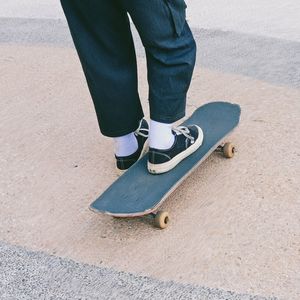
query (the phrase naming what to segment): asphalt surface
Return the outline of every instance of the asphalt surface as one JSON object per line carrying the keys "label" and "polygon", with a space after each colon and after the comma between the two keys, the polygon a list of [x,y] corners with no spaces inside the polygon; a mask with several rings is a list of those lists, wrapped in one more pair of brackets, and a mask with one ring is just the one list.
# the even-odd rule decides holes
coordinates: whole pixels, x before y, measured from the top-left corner
{"label": "asphalt surface", "polygon": [[252,300],[277,299],[254,296],[216,289],[212,289],[188,284],[180,284],[170,281],[160,281],[153,278],[116,271],[105,267],[101,268],[84,264],[80,264],[74,261],[44,254],[40,252],[34,252],[0,242],[0,298],[4,300],[17,299],[132,299],[196,299],[219,300]]}
{"label": "asphalt surface", "polygon": [[[300,2],[297,0],[273,0],[271,4],[269,0],[254,0],[250,1],[244,0],[226,0],[222,1],[216,0],[185,0],[188,6],[187,13],[187,18],[190,22],[193,28],[200,28],[216,30],[231,31],[283,39],[300,42],[300,35],[299,31],[300,25],[299,15],[300,11]],[[0,17],[27,18],[63,19],[64,17],[59,1],[43,0],[12,0],[1,3]]]}
{"label": "asphalt surface", "polygon": [[[275,84],[280,85],[287,85],[296,88],[300,88],[300,42],[284,40],[268,37],[264,37],[227,31],[194,28],[193,31],[198,47],[197,58],[197,64],[210,69],[218,70],[223,72],[240,74]],[[14,43],[26,45],[33,45],[37,44],[66,47],[73,47],[73,45],[66,22],[61,20],[11,18],[2,18],[0,21],[0,43]],[[134,36],[137,50],[137,55],[144,58],[144,50],[136,31],[133,27]]]}

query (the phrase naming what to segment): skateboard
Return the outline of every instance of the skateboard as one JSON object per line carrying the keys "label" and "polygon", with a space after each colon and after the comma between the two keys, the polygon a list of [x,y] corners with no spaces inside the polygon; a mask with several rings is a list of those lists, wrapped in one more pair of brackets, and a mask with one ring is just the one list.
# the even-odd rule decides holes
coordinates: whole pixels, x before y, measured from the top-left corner
{"label": "skateboard", "polygon": [[226,102],[211,102],[196,109],[194,112],[182,125],[196,124],[202,128],[204,135],[203,145],[196,151],[181,162],[173,169],[169,172],[157,175],[150,174],[147,169],[147,153],[120,177],[90,205],[90,209],[97,213],[102,213],[116,217],[138,217],[148,215],[154,218],[154,225],[159,228],[163,229],[168,226],[170,219],[168,212],[164,211],[159,211],[159,207],[178,186],[214,151],[222,152],[226,158],[232,158],[235,152],[235,148],[233,144],[229,142],[223,143],[226,138],[238,124],[240,119],[241,110],[239,105]]}

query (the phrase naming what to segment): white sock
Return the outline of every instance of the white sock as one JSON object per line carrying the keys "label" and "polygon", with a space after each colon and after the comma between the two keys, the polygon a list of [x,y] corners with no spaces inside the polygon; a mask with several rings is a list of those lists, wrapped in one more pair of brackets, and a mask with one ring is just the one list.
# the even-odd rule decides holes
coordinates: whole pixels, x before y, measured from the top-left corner
{"label": "white sock", "polygon": [[116,156],[128,156],[136,152],[138,148],[138,143],[134,133],[132,133],[119,137],[114,138],[115,148],[115,152]]}
{"label": "white sock", "polygon": [[149,144],[150,148],[163,149],[170,149],[174,142],[174,136],[172,133],[172,125],[174,124],[163,123],[151,120],[150,121]]}

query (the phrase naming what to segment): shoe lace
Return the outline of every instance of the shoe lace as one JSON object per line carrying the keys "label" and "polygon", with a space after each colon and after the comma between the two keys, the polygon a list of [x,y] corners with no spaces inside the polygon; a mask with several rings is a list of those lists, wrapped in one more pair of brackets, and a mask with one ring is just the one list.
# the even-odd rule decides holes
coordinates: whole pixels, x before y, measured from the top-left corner
{"label": "shoe lace", "polygon": [[179,126],[174,128],[173,127],[173,131],[178,135],[183,134],[186,138],[190,139],[193,144],[195,139],[191,134],[190,136],[190,130],[185,126]]}
{"label": "shoe lace", "polygon": [[[141,128],[143,121],[143,119],[142,119],[139,124],[139,126],[137,130],[135,132],[136,135],[139,135],[143,137],[148,138],[149,133],[149,129],[145,128]],[[146,133],[141,132],[143,131]]]}

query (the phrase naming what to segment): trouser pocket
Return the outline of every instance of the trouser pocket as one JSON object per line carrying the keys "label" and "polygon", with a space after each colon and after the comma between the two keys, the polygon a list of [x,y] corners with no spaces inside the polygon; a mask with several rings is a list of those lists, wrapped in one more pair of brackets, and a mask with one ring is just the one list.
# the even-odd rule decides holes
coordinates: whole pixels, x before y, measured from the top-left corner
{"label": "trouser pocket", "polygon": [[183,30],[185,24],[186,18],[186,4],[184,0],[164,0],[169,8],[172,18],[172,19],[177,36],[180,36]]}

